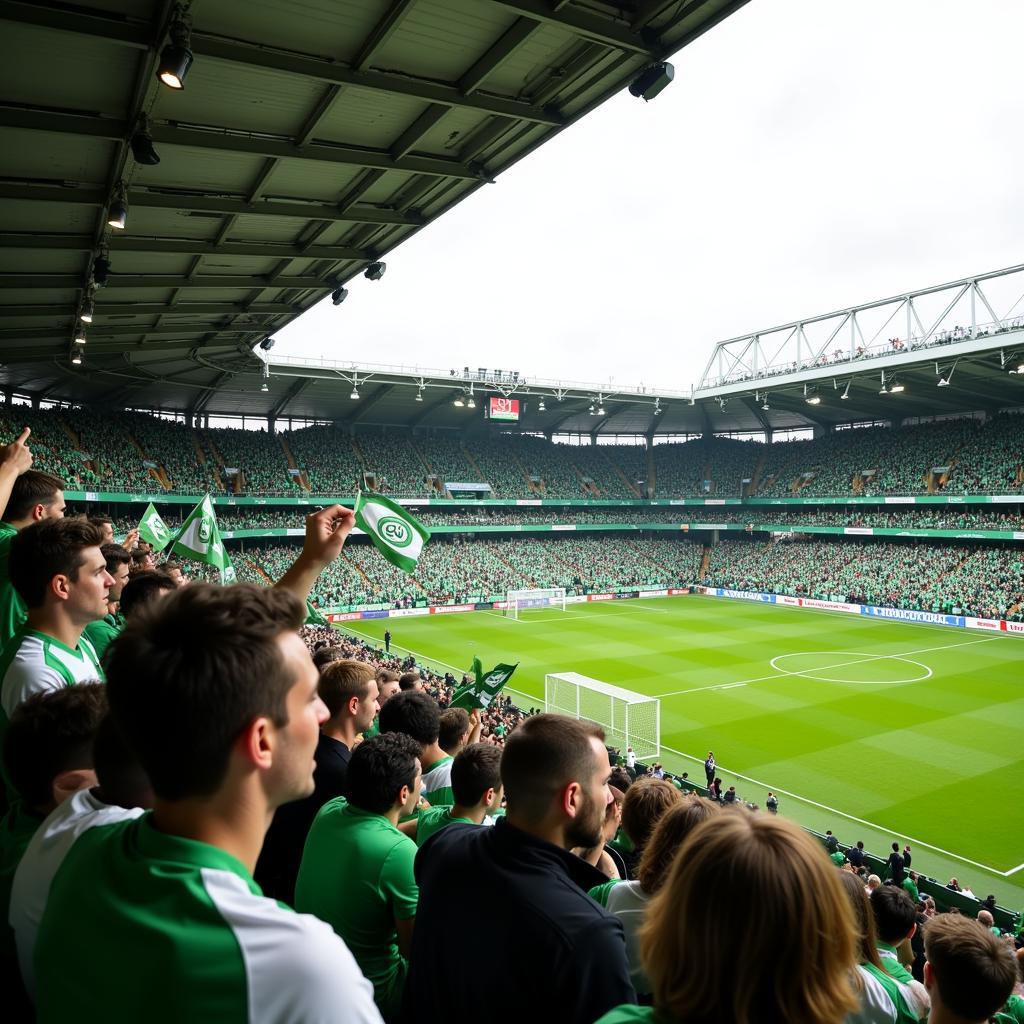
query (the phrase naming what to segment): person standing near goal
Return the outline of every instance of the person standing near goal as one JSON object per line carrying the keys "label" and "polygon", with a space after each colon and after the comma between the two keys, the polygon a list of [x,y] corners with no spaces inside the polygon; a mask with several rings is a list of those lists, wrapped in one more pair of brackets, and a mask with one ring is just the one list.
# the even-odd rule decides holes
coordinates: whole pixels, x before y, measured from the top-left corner
{"label": "person standing near goal", "polygon": [[709,751],[707,758],[704,763],[705,772],[708,786],[709,788],[715,779],[716,767],[716,762],[712,751]]}

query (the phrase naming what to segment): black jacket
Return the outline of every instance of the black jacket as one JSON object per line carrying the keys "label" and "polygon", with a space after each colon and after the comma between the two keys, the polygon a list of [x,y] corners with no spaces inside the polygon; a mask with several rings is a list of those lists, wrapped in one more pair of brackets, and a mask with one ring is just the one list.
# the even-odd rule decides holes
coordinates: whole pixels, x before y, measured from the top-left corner
{"label": "black jacket", "polygon": [[629,976],[621,923],[587,895],[587,890],[607,880],[601,873],[571,853],[529,835],[500,818],[494,827],[452,825],[431,837],[416,855],[415,871],[420,893],[405,999],[405,1019],[412,1024],[455,1024],[485,1020],[492,1024],[556,1021],[560,1024],[591,1024],[614,1006],[637,1001]]}

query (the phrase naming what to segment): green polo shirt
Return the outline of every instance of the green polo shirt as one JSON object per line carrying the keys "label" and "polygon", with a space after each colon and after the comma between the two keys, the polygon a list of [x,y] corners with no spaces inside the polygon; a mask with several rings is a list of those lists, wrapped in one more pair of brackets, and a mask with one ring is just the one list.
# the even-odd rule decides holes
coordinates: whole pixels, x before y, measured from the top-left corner
{"label": "green polo shirt", "polygon": [[902,888],[908,893],[915,902],[918,902],[920,898],[918,889],[914,882],[907,876],[901,884]]}
{"label": "green polo shirt", "polygon": [[421,847],[426,840],[449,825],[456,823],[476,824],[470,819],[462,817],[452,817],[451,807],[430,807],[419,811],[416,835],[416,844]]}
{"label": "green polo shirt", "polygon": [[84,630],[84,634],[91,642],[101,662],[108,647],[119,634],[124,627],[125,619],[117,612],[116,614],[109,614],[102,619],[89,623]]}
{"label": "green polo shirt", "polygon": [[413,868],[417,845],[382,815],[356,808],[341,797],[327,802],[317,816],[307,837],[296,884],[295,909],[315,915],[330,925],[346,943],[366,978],[374,985],[374,998],[386,1021],[397,1018],[409,965],[398,950],[396,921],[414,918],[419,896]]}
{"label": "green polo shirt", "polygon": [[5,522],[0,522],[0,649],[6,644],[24,622],[27,616],[27,609],[22,599],[10,582],[8,564],[11,542],[18,532],[16,528]]}

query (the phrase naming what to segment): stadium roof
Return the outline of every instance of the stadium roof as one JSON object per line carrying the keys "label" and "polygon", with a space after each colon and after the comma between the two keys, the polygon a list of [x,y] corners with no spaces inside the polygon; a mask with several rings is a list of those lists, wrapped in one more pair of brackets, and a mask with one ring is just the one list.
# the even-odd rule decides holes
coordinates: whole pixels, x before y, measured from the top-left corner
{"label": "stadium roof", "polygon": [[[639,72],[689,43],[748,0],[403,0],[196,0],[184,9],[165,0],[85,0],[80,4],[2,0],[5,97],[0,107],[0,384],[52,401],[265,415],[281,403],[281,395],[261,392],[256,346],[267,337],[635,79]],[[188,46],[195,59],[180,91],[163,86],[155,76],[166,45]],[[78,311],[90,297],[96,302],[83,365],[71,365]],[[334,419],[315,384],[295,410]],[[107,226],[117,201],[128,204],[124,231]],[[109,281],[91,295],[90,284],[109,258]]]}

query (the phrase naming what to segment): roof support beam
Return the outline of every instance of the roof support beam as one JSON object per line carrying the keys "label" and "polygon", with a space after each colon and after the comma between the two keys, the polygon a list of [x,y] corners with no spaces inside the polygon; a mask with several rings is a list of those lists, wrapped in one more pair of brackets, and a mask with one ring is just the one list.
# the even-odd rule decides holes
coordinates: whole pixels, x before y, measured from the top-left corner
{"label": "roof support beam", "polygon": [[370,67],[374,58],[379,51],[390,39],[412,7],[415,0],[395,0],[374,28],[363,44],[353,63],[353,67],[362,72]]}
{"label": "roof support beam", "polygon": [[458,82],[458,87],[464,94],[470,94],[479,88],[490,74],[497,70],[511,55],[522,44],[540,28],[540,23],[533,19],[521,17],[500,37],[498,41],[465,72]]}
{"label": "roof support beam", "polygon": [[491,0],[491,2],[534,20],[561,28],[576,36],[630,53],[656,59],[658,55],[654,47],[654,41],[646,37],[644,33],[635,33],[626,23],[566,7],[556,13],[546,0]]}
{"label": "roof support beam", "polygon": [[[405,157],[397,161],[384,151],[317,141],[300,147],[289,138],[260,138],[222,126],[198,126],[188,127],[152,122],[150,126],[150,135],[155,143],[282,159],[295,159],[362,167],[430,174],[477,181],[480,173],[452,159],[431,157]],[[2,106],[0,110],[0,127],[4,127],[105,139],[122,143],[132,127],[129,122],[113,118]]]}
{"label": "roof support beam", "polygon": [[[331,290],[331,284],[311,275],[278,278],[272,283],[266,275],[243,276],[221,275],[188,276],[174,275],[141,275],[121,274],[113,272],[107,289],[138,288],[163,289],[175,288],[234,289],[258,289],[275,288]],[[74,274],[39,275],[31,273],[0,273],[0,289],[60,289],[81,287],[82,275]]]}
{"label": "roof support beam", "polygon": [[[161,335],[159,336],[191,336],[203,333],[218,335],[228,334],[232,335],[265,334],[266,330],[256,323],[231,327],[200,323],[156,326],[119,324],[107,325],[93,323],[87,333],[91,341],[109,337]],[[69,337],[67,326],[35,328],[0,328],[0,343],[15,342],[22,340]]]}
{"label": "roof support beam", "polygon": [[[96,315],[98,319],[108,316],[212,315],[216,316],[234,313],[246,313],[254,315],[271,315],[294,314],[298,308],[288,303],[184,303],[173,305],[162,303],[133,304],[129,303],[102,303],[102,290],[96,297]],[[66,312],[59,307],[45,304],[33,305],[5,305],[1,309],[4,317],[45,317],[66,316]]]}
{"label": "roof support beam", "polygon": [[273,420],[284,414],[286,407],[305,390],[312,382],[313,378],[307,377],[297,379],[291,386],[286,393],[273,407],[269,415]]}
{"label": "roof support beam", "polygon": [[[304,249],[298,245],[274,243],[228,242],[219,244],[209,241],[172,238],[112,237],[110,243],[110,253],[140,252],[166,254],[242,256],[250,256],[289,259],[301,257],[334,260],[372,261],[376,256],[373,251],[343,246],[311,246]],[[0,248],[92,252],[94,245],[92,235],[0,233]]]}

